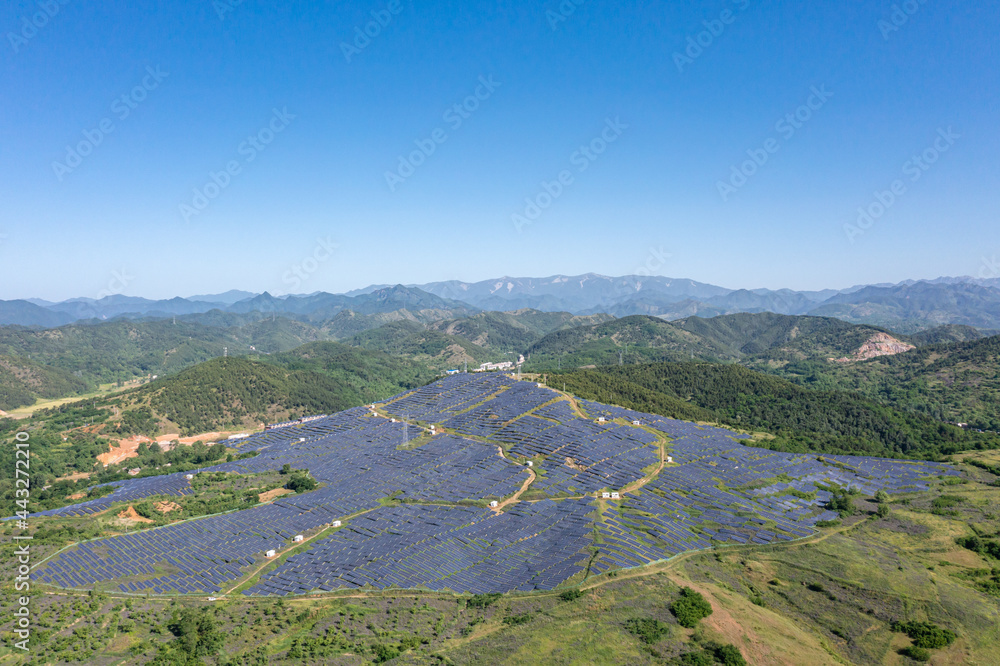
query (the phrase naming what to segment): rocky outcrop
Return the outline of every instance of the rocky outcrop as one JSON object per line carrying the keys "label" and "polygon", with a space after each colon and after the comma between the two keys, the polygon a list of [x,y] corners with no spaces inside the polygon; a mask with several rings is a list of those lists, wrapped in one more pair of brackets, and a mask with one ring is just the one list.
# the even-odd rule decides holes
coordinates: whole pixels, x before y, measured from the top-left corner
{"label": "rocky outcrop", "polygon": [[832,360],[839,363],[849,363],[862,361],[877,357],[900,354],[913,350],[916,346],[901,341],[886,333],[877,333],[870,338],[851,356]]}

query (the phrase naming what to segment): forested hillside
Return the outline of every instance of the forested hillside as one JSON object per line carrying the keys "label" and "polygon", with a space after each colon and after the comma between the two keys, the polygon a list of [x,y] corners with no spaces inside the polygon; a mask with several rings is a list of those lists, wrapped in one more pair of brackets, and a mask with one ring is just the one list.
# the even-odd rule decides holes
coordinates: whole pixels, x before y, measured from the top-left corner
{"label": "forested hillside", "polygon": [[552,385],[583,397],[674,417],[714,421],[750,431],[763,431],[776,435],[763,446],[786,451],[817,451],[895,457],[933,458],[967,448],[994,448],[1000,446],[998,437],[970,432],[935,421],[928,417],[901,411],[844,391],[814,391],[737,365],[663,363],[640,366],[609,367],[554,375],[549,380]]}
{"label": "forested hillside", "polygon": [[79,324],[44,330],[34,330],[6,327],[0,329],[0,354],[28,358],[35,363],[74,374],[90,384],[126,381],[138,377],[153,374],[164,375],[222,355],[225,347],[230,355],[250,354],[255,352],[269,353],[287,350],[317,339],[322,335],[314,328],[285,318],[260,320],[240,326],[222,328],[173,320],[137,321],[117,321],[98,324]]}
{"label": "forested hillside", "polygon": [[937,344],[918,348],[904,354],[881,357],[860,363],[842,365],[815,361],[790,364],[775,371],[797,383],[816,388],[850,390],[900,409],[921,413],[943,421],[968,423],[973,428],[1000,431],[1000,335],[967,342]]}
{"label": "forested hillside", "polygon": [[83,392],[88,388],[88,383],[76,376],[64,370],[42,366],[27,359],[0,355],[0,410],[10,410],[21,406],[33,404],[37,399],[56,398]]}
{"label": "forested hillside", "polygon": [[225,428],[242,428],[311,414],[335,412],[387,397],[430,381],[436,375],[422,366],[379,353],[356,349],[335,343],[326,342],[302,346],[293,352],[277,355],[258,361],[242,358],[213,359],[168,378],[126,393],[111,401],[132,416],[133,425],[125,430],[148,434],[172,426],[178,427],[183,435]]}

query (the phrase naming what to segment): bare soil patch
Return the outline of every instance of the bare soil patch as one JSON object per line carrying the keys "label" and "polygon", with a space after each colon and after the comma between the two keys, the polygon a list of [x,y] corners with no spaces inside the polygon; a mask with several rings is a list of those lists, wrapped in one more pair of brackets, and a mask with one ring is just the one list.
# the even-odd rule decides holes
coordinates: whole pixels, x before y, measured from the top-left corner
{"label": "bare soil patch", "polygon": [[284,488],[278,488],[259,494],[258,497],[259,502],[264,503],[272,500],[283,495],[292,493],[294,491]]}
{"label": "bare soil patch", "polygon": [[154,508],[164,514],[179,510],[181,509],[181,506],[174,502],[166,501],[162,501],[154,504]]}
{"label": "bare soil patch", "polygon": [[133,506],[130,505],[127,509],[119,513],[117,517],[122,520],[123,520],[141,523],[152,523],[153,521],[139,515],[136,511]]}

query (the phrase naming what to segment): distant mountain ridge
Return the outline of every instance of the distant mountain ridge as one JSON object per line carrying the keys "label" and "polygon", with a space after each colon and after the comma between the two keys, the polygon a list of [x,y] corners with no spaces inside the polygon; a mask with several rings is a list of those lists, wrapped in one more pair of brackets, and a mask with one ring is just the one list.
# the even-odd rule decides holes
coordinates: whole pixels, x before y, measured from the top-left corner
{"label": "distant mountain ridge", "polygon": [[447,281],[416,285],[375,285],[343,294],[320,293],[280,296],[232,290],[223,294],[161,300],[113,295],[98,299],[77,298],[54,304],[40,299],[0,301],[0,324],[47,328],[85,320],[160,318],[218,312],[239,314],[260,313],[280,314],[312,323],[329,322],[345,311],[367,316],[405,311],[423,323],[471,316],[481,311],[504,312],[527,309],[549,312],[567,312],[575,316],[606,315],[621,317],[642,314],[667,320],[741,313],[830,316],[854,323],[886,327],[902,333],[911,333],[943,325],[964,325],[987,329],[1000,329],[1000,278],[945,277],[932,280],[909,280],[893,285],[861,285],[841,290],[801,291],[786,289],[730,289],[686,279],[638,275],[611,277],[591,273],[577,276],[503,277],[475,282]]}

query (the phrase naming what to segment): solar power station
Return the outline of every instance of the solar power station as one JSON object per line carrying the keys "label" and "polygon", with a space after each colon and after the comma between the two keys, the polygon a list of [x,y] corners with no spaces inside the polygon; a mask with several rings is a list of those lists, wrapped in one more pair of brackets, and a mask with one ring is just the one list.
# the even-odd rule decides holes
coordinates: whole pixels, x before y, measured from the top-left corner
{"label": "solar power station", "polygon": [[[380,403],[320,418],[280,424],[238,442],[241,451],[257,451],[258,456],[209,467],[205,471],[251,473],[278,470],[284,465],[309,470],[322,487],[241,511],[192,520],[76,545],[40,565],[34,575],[43,583],[74,589],[102,588],[141,594],[216,594],[242,585],[242,595],[292,595],[344,589],[391,587],[476,593],[544,590],[617,568],[635,567],[718,544],[770,544],[814,534],[816,522],[837,517],[822,508],[832,495],[815,484],[896,493],[928,488],[928,479],[960,473],[946,465],[862,457],[779,453],[746,445],[734,432],[586,401],[572,402],[561,393],[494,373],[459,373]],[[182,473],[116,482],[112,494],[40,515],[88,515],[106,510],[112,503],[191,493],[190,482]],[[534,479],[522,497],[519,492],[534,473]]]}

